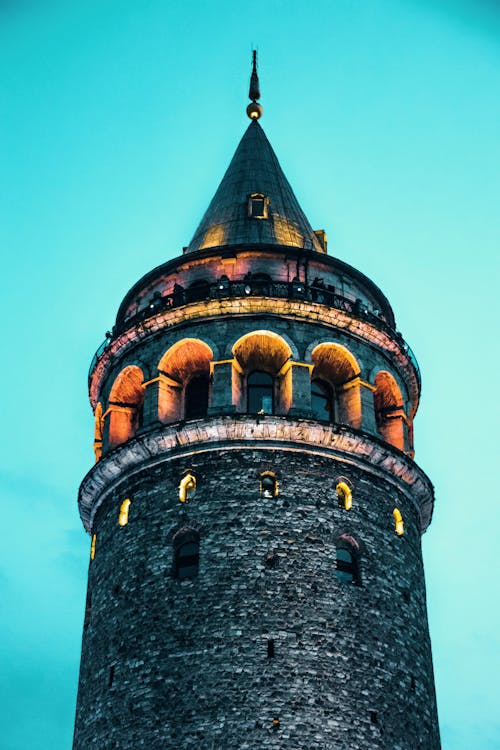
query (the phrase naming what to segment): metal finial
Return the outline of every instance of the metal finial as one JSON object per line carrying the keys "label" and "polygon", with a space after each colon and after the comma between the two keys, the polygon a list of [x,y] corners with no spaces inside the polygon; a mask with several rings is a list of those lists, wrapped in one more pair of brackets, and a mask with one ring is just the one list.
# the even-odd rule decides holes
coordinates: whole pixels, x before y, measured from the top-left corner
{"label": "metal finial", "polygon": [[261,97],[260,91],[259,80],[257,72],[257,54],[255,49],[253,52],[253,63],[249,91],[249,97],[251,101],[247,108],[247,114],[250,119],[258,119],[262,116],[263,110],[262,105],[256,101]]}

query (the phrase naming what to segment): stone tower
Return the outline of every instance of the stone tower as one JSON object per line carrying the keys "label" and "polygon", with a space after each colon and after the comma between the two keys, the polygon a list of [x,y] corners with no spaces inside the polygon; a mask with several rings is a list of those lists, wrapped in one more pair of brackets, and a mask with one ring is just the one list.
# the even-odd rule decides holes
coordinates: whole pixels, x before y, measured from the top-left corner
{"label": "stone tower", "polygon": [[251,121],[192,240],[181,255],[151,271],[132,288],[122,303],[112,332],[93,360],[89,377],[90,398],[95,415],[95,465],[81,483],[79,504],[82,521],[92,540],[74,742],[74,749],[323,750],[436,750],[440,747],[420,539],[430,522],[433,508],[433,485],[413,460],[413,420],[420,397],[420,372],[411,351],[399,333],[388,301],[371,279],[327,253],[326,232],[312,230],[259,123],[262,111],[255,60],[247,112]]}

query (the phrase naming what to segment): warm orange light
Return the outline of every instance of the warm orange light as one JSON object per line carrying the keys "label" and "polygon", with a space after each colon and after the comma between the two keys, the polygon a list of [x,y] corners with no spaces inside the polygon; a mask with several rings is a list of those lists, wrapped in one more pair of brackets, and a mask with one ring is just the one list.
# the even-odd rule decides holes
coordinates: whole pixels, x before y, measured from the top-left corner
{"label": "warm orange light", "polygon": [[90,553],[90,557],[91,561],[93,561],[95,557],[96,540],[96,536],[95,533],[92,537]]}

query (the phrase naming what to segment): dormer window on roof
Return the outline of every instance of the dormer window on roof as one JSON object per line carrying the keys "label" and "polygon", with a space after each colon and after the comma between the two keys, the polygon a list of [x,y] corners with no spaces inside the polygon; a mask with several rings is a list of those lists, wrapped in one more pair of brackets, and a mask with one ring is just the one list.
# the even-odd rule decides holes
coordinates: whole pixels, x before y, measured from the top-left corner
{"label": "dormer window on roof", "polygon": [[248,201],[248,214],[249,218],[260,219],[267,219],[268,215],[269,197],[259,193],[254,193],[249,196]]}

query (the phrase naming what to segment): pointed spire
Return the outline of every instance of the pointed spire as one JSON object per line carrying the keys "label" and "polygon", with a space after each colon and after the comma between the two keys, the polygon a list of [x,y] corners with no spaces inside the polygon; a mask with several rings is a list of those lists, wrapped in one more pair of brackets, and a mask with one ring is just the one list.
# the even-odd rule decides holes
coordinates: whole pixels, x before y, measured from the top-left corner
{"label": "pointed spire", "polygon": [[253,63],[249,91],[249,97],[252,103],[247,106],[247,114],[250,119],[259,119],[263,113],[263,107],[257,100],[261,98],[259,80],[257,72],[257,53],[255,49],[253,52]]}
{"label": "pointed spire", "polygon": [[319,252],[325,252],[301,208],[282,170],[275,154],[258,121],[254,118],[249,125],[217,190],[188,247],[188,252],[214,247],[244,245],[291,246]]}

